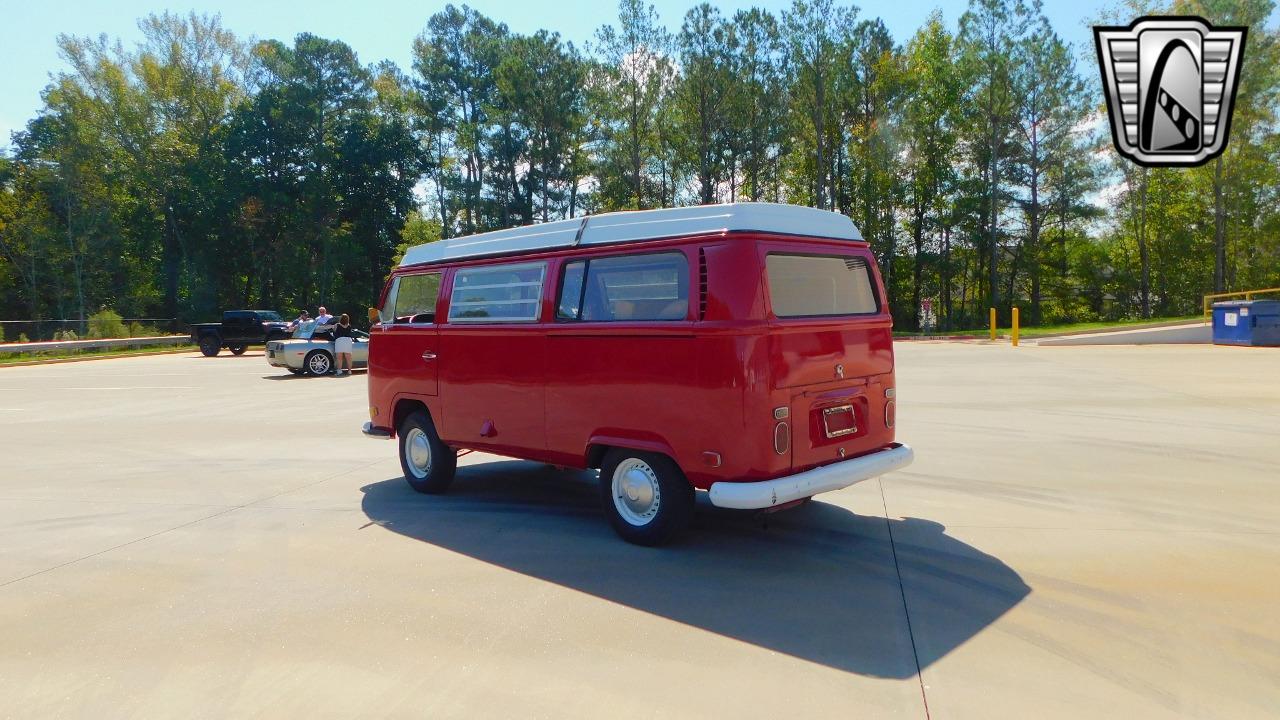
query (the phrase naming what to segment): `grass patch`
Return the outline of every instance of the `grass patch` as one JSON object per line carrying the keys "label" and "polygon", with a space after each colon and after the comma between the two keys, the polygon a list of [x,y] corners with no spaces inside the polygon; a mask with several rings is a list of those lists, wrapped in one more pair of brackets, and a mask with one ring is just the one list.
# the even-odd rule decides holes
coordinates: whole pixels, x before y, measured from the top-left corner
{"label": "grass patch", "polygon": [[[1150,326],[1181,322],[1203,321],[1203,315],[1168,318],[1134,319],[1115,321],[1088,322],[1030,327],[1024,326],[1020,328],[1020,338],[1030,338],[1069,333],[1080,333],[1135,326]],[[933,335],[972,335],[986,337],[989,333],[989,328],[984,327],[975,329],[963,329],[934,332]],[[929,337],[920,333],[907,331],[896,331],[892,334],[896,337]],[[1001,325],[997,330],[997,336],[1010,335],[1011,328]]]}
{"label": "grass patch", "polygon": [[137,355],[160,354],[177,351],[189,351],[198,349],[195,345],[188,343],[179,345],[154,346],[135,348],[112,348],[77,350],[55,350],[26,353],[17,353],[0,355],[0,366],[26,363],[34,361],[69,359],[102,359]]}

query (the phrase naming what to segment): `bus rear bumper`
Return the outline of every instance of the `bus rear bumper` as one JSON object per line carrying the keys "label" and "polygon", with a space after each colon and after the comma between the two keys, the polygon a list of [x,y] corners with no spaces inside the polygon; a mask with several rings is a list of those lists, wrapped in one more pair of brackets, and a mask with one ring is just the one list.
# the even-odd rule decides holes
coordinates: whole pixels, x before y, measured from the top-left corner
{"label": "bus rear bumper", "polygon": [[764,509],[803,499],[820,493],[833,491],[904,468],[914,460],[913,450],[905,444],[898,444],[892,447],[791,475],[765,481],[749,482],[717,482],[712,484],[709,491],[711,503],[717,507],[736,509]]}

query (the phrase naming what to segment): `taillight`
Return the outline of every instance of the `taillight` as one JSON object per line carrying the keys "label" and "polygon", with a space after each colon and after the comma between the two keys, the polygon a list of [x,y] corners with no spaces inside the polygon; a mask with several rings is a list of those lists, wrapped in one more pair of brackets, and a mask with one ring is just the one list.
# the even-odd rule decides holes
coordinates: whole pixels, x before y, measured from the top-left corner
{"label": "taillight", "polygon": [[884,420],[886,428],[893,428],[896,420],[896,401],[891,399],[886,401],[884,408]]}
{"label": "taillight", "polygon": [[774,433],[774,444],[775,452],[780,455],[784,455],[788,453],[790,448],[790,435],[789,426],[786,421],[776,423]]}

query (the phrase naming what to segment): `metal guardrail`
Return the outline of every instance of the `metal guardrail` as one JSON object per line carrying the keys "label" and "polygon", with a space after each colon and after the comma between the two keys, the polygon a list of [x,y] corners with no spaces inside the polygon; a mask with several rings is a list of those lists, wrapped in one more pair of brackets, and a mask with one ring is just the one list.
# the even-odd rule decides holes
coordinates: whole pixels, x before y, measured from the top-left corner
{"label": "metal guardrail", "polygon": [[1280,293],[1280,288],[1263,289],[1209,294],[1204,296],[1202,309],[1207,322],[1211,319],[1213,301],[1225,298],[1234,298],[1243,296],[1244,300],[1252,300],[1255,295]]}
{"label": "metal guardrail", "polygon": [[[89,322],[87,318],[80,319],[4,320],[0,320],[0,336],[13,343],[22,333],[38,341],[42,339],[51,339],[57,332],[71,330],[83,338],[88,332]],[[139,318],[122,318],[121,321],[127,326],[138,324],[159,333],[182,333],[187,327],[186,323],[179,322],[177,318],[158,318],[143,317]]]}
{"label": "metal guardrail", "polygon": [[86,350],[191,344],[190,336],[175,335],[170,336],[62,341],[50,341],[0,344],[0,354],[24,354],[49,351]]}

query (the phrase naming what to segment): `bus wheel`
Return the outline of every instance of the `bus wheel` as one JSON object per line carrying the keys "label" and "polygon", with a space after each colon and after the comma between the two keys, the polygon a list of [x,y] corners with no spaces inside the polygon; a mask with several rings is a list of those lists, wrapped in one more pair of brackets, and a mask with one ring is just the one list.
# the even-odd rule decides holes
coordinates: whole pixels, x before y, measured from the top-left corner
{"label": "bus wheel", "polygon": [[604,509],[615,531],[626,541],[640,545],[653,546],[665,544],[686,528],[692,518],[694,505],[694,490],[676,464],[665,455],[625,449],[612,449],[604,456],[600,472],[600,487]]}
{"label": "bus wheel", "polygon": [[456,452],[441,441],[428,415],[420,410],[409,414],[401,424],[398,432],[400,460],[405,479],[415,491],[426,494],[437,494],[445,492],[453,479],[456,469],[457,457]]}

